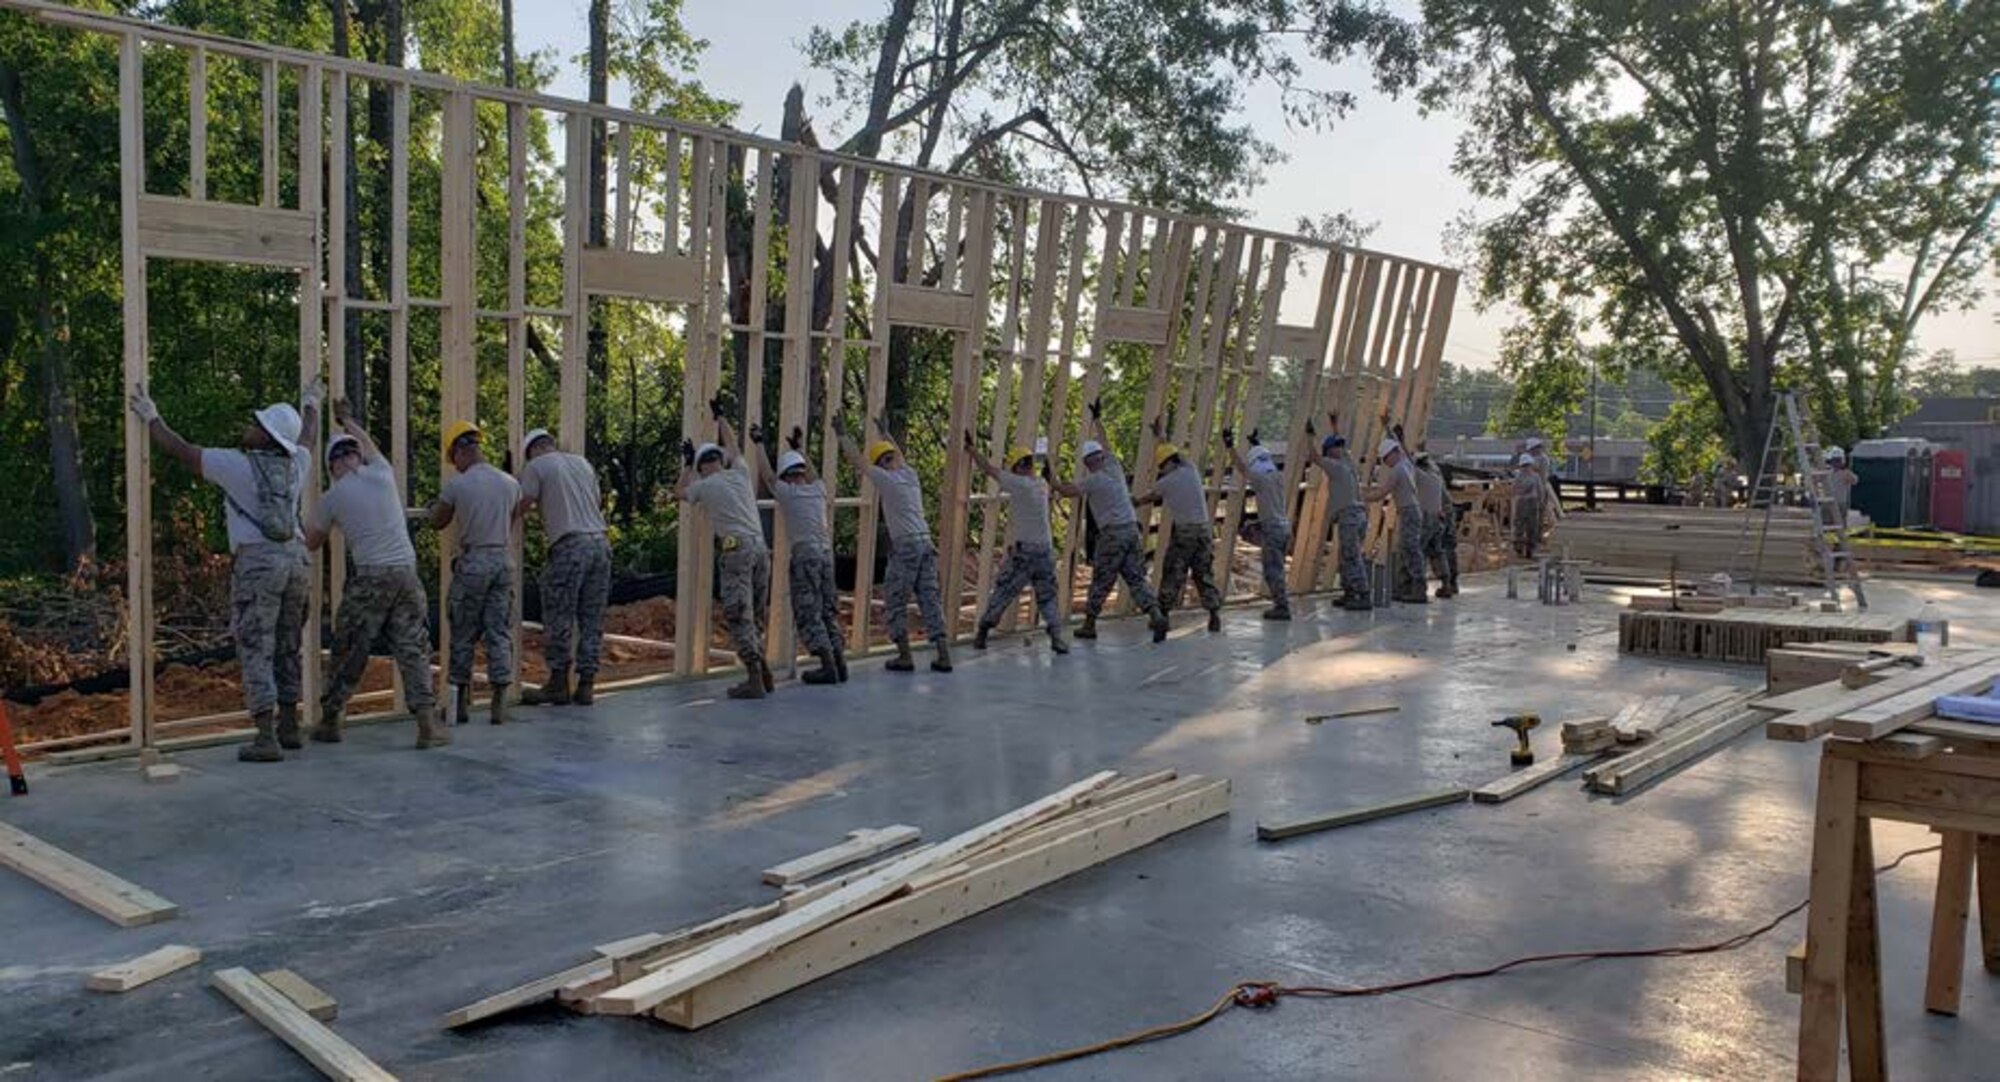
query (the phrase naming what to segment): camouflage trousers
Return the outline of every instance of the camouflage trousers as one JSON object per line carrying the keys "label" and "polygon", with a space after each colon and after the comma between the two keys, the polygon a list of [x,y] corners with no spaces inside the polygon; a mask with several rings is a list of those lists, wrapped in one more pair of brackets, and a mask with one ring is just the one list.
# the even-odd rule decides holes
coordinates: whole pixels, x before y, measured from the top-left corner
{"label": "camouflage trousers", "polygon": [[611,565],[610,548],[604,535],[573,533],[562,538],[549,550],[548,561],[541,580],[541,596],[544,631],[544,659],[551,671],[567,671],[573,666],[579,675],[595,675],[600,661],[604,617],[610,589]]}
{"label": "camouflage trousers", "polygon": [[1092,617],[1100,614],[1113,588],[1121,578],[1124,582],[1129,600],[1139,611],[1151,611],[1158,600],[1148,581],[1141,535],[1135,523],[1099,528],[1091,558],[1092,574],[1085,612]]}
{"label": "camouflage trousers", "polygon": [[427,597],[414,565],[393,567],[360,567],[347,581],[336,618],[333,647],[333,666],[322,703],[325,717],[342,712],[364,675],[374,641],[385,633],[402,683],[405,699],[412,711],[435,706],[435,693],[430,670],[431,640],[427,623]]}
{"label": "camouflage trousers", "polygon": [[1174,524],[1164,557],[1160,596],[1161,606],[1168,611],[1178,607],[1188,578],[1192,577],[1197,587],[1202,606],[1211,611],[1220,610],[1222,599],[1214,577],[1214,543],[1212,527],[1206,522]]}
{"label": "camouflage trousers", "polygon": [[1349,596],[1367,598],[1371,596],[1372,589],[1362,552],[1368,520],[1366,508],[1359,504],[1352,504],[1337,511],[1339,575],[1343,592]]}
{"label": "camouflage trousers", "polygon": [[1062,622],[1058,612],[1056,577],[1052,547],[1017,543],[1009,547],[1007,559],[994,586],[980,620],[981,624],[988,627],[996,626],[1007,609],[1016,599],[1023,586],[1032,586],[1041,621],[1052,633],[1061,631]]}
{"label": "camouflage trousers", "polygon": [[1540,544],[1543,527],[1543,502],[1539,497],[1531,498],[1522,497],[1515,500],[1513,510],[1513,536],[1516,552],[1523,557],[1532,558]]}
{"label": "camouflage trousers", "polygon": [[1426,593],[1426,576],[1424,554],[1424,515],[1418,506],[1396,508],[1397,520],[1396,542],[1398,551],[1396,565],[1396,592],[1400,597],[1420,596]]}
{"label": "camouflage trousers", "polygon": [[840,649],[843,641],[838,618],[838,594],[833,553],[822,544],[794,545],[789,560],[789,595],[796,634],[800,645],[813,655]]}
{"label": "camouflage trousers", "polygon": [[506,548],[495,546],[483,546],[463,552],[453,563],[453,576],[448,599],[451,629],[450,640],[449,682],[463,687],[472,684],[475,648],[484,639],[489,683],[508,686],[514,682],[515,668],[512,609],[514,570]]}
{"label": "camouflage trousers", "polygon": [[893,541],[889,557],[884,592],[886,625],[891,640],[900,644],[908,641],[906,609],[914,592],[929,640],[942,643],[946,636],[936,552],[928,537]]}
{"label": "camouflage trousers", "polygon": [[721,553],[719,559],[718,592],[725,624],[734,649],[746,666],[763,660],[763,645],[770,590],[770,554],[764,547],[740,546]]}
{"label": "camouflage trousers", "polygon": [[272,710],[277,703],[295,704],[300,700],[302,683],[301,642],[308,601],[308,567],[303,548],[296,543],[261,543],[240,546],[234,554],[231,577],[231,633],[236,647],[247,710],[254,714]]}
{"label": "camouflage trousers", "polygon": [[1433,575],[1444,585],[1454,585],[1458,580],[1457,539],[1457,508],[1448,501],[1444,505],[1442,513],[1436,516],[1426,516],[1426,529],[1425,552]]}
{"label": "camouflage trousers", "polygon": [[1287,556],[1291,538],[1290,524],[1262,524],[1259,540],[1262,576],[1269,596],[1275,608],[1283,609],[1288,607],[1288,585],[1286,580]]}

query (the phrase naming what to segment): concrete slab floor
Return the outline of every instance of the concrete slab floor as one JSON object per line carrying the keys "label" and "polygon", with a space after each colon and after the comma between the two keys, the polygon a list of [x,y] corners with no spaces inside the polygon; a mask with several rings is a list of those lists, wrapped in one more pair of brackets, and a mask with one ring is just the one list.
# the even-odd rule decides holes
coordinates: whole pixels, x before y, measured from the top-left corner
{"label": "concrete slab floor", "polygon": [[[1083,1043],[1194,1013],[1240,979],[1355,985],[1489,964],[1528,953],[1713,941],[1757,924],[1804,897],[1814,748],[1748,739],[1625,801],[1589,799],[1563,781],[1502,806],[1454,806],[1266,846],[1253,840],[1257,818],[1284,819],[1505,774],[1509,734],[1487,723],[1519,709],[1554,719],[1611,711],[1629,696],[1756,682],[1759,672],[1618,657],[1610,591],[1572,608],[1505,600],[1500,577],[1484,575],[1454,602],[1351,615],[1310,600],[1289,625],[1235,609],[1216,636],[1195,629],[1156,647],[1129,621],[1063,659],[1017,634],[945,674],[892,675],[870,661],[844,689],[786,686],[763,704],[721,700],[718,683],[666,686],[603,698],[594,709],[521,710],[522,724],[464,726],[451,749],[416,754],[408,725],[367,728],[280,765],[237,764],[230,748],[182,753],[179,785],[146,786],[131,762],[33,770],[34,795],[0,804],[5,819],[177,901],[181,919],[123,931],[15,874],[0,874],[0,1078],[312,1078],[312,1068],[204,985],[216,967],[291,968],[340,1000],[338,1031],[403,1078],[918,1078]],[[1233,814],[1044,889],[698,1032],[538,1007],[460,1034],[437,1028],[447,1010],[583,959],[593,944],[685,924],[771,896],[758,871],[866,826],[909,821],[939,838],[1106,767],[1137,773],[1169,766],[1233,779]],[[1046,1072],[1046,1078],[1746,1079],[1790,1074],[1797,1002],[1783,991],[1784,953],[1804,936],[1799,917],[1741,951],[1693,958],[1561,965],[1400,995],[1235,1012],[1193,1035]],[[1925,1016],[1920,995],[1934,855],[1882,877],[1890,1063],[1903,1078],[1996,1078],[2000,984],[1969,958],[1962,1020]],[[2000,641],[1985,601],[1961,585],[1879,581],[1869,587],[1877,612],[1908,612],[1935,595],[1963,641]],[[86,973],[173,941],[201,947],[203,964],[122,996],[85,992]],[[1922,831],[1881,826],[1880,858],[1930,843]],[[1304,716],[1379,702],[1399,711],[1307,725]]]}

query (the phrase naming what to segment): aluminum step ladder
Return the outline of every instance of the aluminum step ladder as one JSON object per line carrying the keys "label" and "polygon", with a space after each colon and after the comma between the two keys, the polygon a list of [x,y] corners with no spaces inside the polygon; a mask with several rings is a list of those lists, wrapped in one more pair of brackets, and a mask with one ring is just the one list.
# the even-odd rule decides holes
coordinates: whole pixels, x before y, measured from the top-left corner
{"label": "aluminum step ladder", "polygon": [[[1737,554],[1732,563],[1732,579],[1740,579],[1747,560],[1749,593],[1758,594],[1766,542],[1778,505],[1807,506],[1817,527],[1810,532],[1809,546],[1827,596],[1838,604],[1843,586],[1853,592],[1859,610],[1869,606],[1851,548],[1845,512],[1833,491],[1832,472],[1812,419],[1796,390],[1783,390],[1778,393],[1761,461],[1752,485]],[[1752,526],[1761,508],[1762,516],[1753,541]]]}

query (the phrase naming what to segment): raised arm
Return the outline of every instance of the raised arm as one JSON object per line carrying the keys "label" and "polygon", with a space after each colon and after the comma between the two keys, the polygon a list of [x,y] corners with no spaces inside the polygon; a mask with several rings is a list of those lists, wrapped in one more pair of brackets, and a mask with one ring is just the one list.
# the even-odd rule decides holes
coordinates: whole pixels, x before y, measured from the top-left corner
{"label": "raised arm", "polygon": [[136,383],[130,395],[129,402],[131,410],[145,425],[153,443],[198,476],[202,476],[202,450],[178,435],[163,419],[143,383]]}
{"label": "raised arm", "polygon": [[793,451],[797,452],[806,460],[803,467],[808,484],[816,481],[820,478],[804,451],[805,432],[801,426],[795,425],[785,437],[788,448]]}
{"label": "raised arm", "polygon": [[688,500],[689,489],[695,476],[695,447],[691,439],[683,438],[680,446],[682,462],[682,467],[677,476],[674,488],[676,498],[684,502]]}
{"label": "raised arm", "polygon": [[303,390],[301,400],[302,427],[299,443],[306,448],[317,448],[319,444],[321,407],[325,400],[326,389],[324,377],[316,373]]}
{"label": "raised arm", "polygon": [[970,430],[965,430],[962,434],[962,442],[964,449],[970,456],[979,469],[991,478],[997,481],[1002,477],[1001,471],[977,449],[975,438]]}
{"label": "raised arm", "polygon": [[725,468],[734,468],[740,458],[740,442],[734,428],[722,414],[720,399],[711,399],[711,409],[717,425],[718,435],[717,443],[722,449]]}
{"label": "raised arm", "polygon": [[1225,427],[1221,432],[1222,442],[1230,455],[1240,484],[1247,484],[1249,469],[1248,461],[1241,450],[1237,445],[1234,429]]}
{"label": "raised arm", "polygon": [[848,460],[858,475],[865,477],[868,465],[864,458],[862,450],[848,433],[843,430],[839,433],[838,441],[843,454]]}
{"label": "raised arm", "polygon": [[759,425],[753,424],[748,429],[749,440],[755,449],[749,456],[754,465],[754,473],[756,478],[767,491],[773,489],[775,484],[775,472],[767,450],[763,431]]}
{"label": "raised arm", "polygon": [[349,404],[343,399],[335,401],[333,409],[334,417],[342,432],[356,440],[363,463],[383,459],[380,450],[367,431],[354,418]]}

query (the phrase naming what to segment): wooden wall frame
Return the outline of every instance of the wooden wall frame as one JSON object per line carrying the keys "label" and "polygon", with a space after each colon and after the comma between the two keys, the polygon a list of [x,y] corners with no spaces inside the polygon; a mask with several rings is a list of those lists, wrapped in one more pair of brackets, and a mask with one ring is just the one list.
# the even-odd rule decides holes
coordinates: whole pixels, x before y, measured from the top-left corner
{"label": "wooden wall frame", "polygon": [[[298,271],[301,381],[345,353],[348,312],[385,313],[389,322],[391,455],[407,493],[410,468],[441,469],[429,449],[409,447],[409,320],[412,310],[438,310],[442,333],[440,420],[478,419],[476,346],[483,320],[504,327],[507,371],[506,440],[514,453],[530,421],[551,425],[566,448],[582,450],[590,388],[584,362],[592,298],[635,297],[677,305],[687,320],[682,432],[712,437],[708,408],[737,335],[755,360],[774,342],[782,357],[776,389],[765,387],[761,362],[744,374],[743,418],[768,416],[821,434],[821,474],[838,480],[835,432],[857,428],[870,441],[886,398],[890,340],[897,325],[941,329],[953,338],[944,479],[931,498],[951,633],[992,586],[1002,525],[992,487],[976,486],[955,434],[981,421],[991,448],[1043,439],[1066,463],[1082,438],[1083,404],[1106,388],[1110,348],[1128,342],[1151,355],[1144,404],[1205,473],[1221,527],[1217,570],[1227,574],[1245,509],[1216,435],[1257,424],[1275,358],[1303,366],[1299,403],[1278,443],[1297,504],[1290,581],[1302,593],[1331,581],[1330,522],[1304,421],[1337,406],[1358,456],[1369,460],[1387,408],[1421,441],[1457,291],[1458,271],[1418,260],[1133,204],[997,185],[621,109],[213,35],[34,0],[0,0],[0,8],[118,41],[125,379],[147,376],[146,260],[188,258],[283,267]],[[321,181],[344,170],[351,96],[359,83],[391,90],[390,219],[408,220],[411,95],[441,103],[441,295],[412,295],[407,232],[392,229],[386,297],[348,297],[342,237],[353,213],[342,186]],[[262,66],[264,87],[262,196],[254,206],[218,202],[209,193],[206,106],[192,110],[189,194],[164,197],[145,190],[145,62],[184,53],[198,103],[213,59]],[[151,456],[144,428],[126,418],[125,449],[132,682],[129,742],[154,744]],[[552,307],[531,305],[525,278],[529,111],[559,116],[563,130],[562,299]],[[696,512],[680,525],[674,676],[696,676],[710,669],[712,545]],[[474,180],[483,161],[507,176],[505,308],[478,309]],[[754,187],[754,246],[748,320],[731,323],[722,235],[732,161]],[[852,646],[871,643],[879,507],[866,478],[831,504],[859,515]],[[557,417],[527,416],[525,354],[530,318],[562,323]],[[592,125],[611,132],[615,187],[605,245],[590,245],[585,188]],[[279,73],[298,85],[297,206],[279,206]],[[308,712],[316,709],[323,578],[338,599],[343,555],[316,559],[306,662]],[[769,648],[780,664],[793,656],[782,526],[775,541]],[[814,275],[865,294],[868,318],[857,336],[841,302],[826,327],[812,323]],[[789,221],[783,327],[765,326],[774,215]],[[1057,512],[1061,574],[1072,576],[1082,557],[1083,513],[1068,506]],[[1155,479],[1151,433],[1120,453],[1142,490]],[[871,199],[879,270],[853,265],[848,241],[867,234]],[[850,350],[866,353],[859,417],[845,401]],[[477,123],[481,106],[504,109],[506,139],[481,143]],[[906,273],[894,274],[899,209],[914,206]],[[658,197],[660,249],[644,250],[646,192]],[[1313,298],[1310,324],[1285,320],[1289,292]],[[637,144],[665,139],[664,168],[643,163]],[[1317,258],[1316,276],[1290,281],[1306,253]],[[332,391],[345,394],[343,365],[332,365]],[[793,178],[779,207],[780,175]]]}

